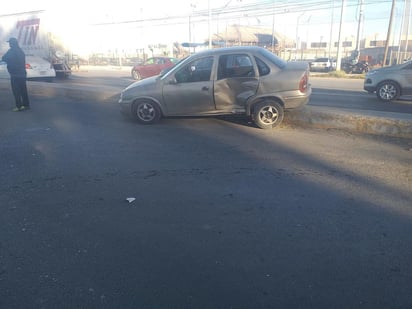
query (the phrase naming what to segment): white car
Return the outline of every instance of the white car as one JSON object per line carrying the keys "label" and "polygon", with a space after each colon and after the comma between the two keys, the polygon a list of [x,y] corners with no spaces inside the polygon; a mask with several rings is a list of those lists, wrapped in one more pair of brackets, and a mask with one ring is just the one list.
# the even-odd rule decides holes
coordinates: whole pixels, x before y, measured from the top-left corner
{"label": "white car", "polygon": [[[45,79],[52,79],[56,77],[56,73],[51,63],[45,60],[40,57],[34,56],[26,56],[26,63],[27,79],[39,79],[37,78]],[[7,70],[7,64],[4,62],[0,62],[0,78],[6,78],[6,79],[10,78],[9,74]]]}
{"label": "white car", "polygon": [[315,72],[315,71],[322,72],[328,72],[336,70],[336,62],[329,58],[316,58],[310,65],[310,71]]}

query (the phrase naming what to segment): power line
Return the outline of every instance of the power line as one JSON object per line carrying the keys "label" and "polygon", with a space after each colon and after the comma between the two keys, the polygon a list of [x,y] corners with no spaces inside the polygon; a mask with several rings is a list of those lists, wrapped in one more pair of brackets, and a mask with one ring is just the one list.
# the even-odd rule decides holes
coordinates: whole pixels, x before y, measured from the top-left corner
{"label": "power line", "polygon": [[[235,6],[224,6],[211,9],[212,17],[217,16],[222,21],[242,18],[246,16],[251,17],[268,17],[281,14],[306,12],[327,10],[331,11],[331,4],[330,0],[303,1],[299,0],[294,1],[278,0],[266,0],[255,3],[243,4]],[[125,20],[97,23],[91,25],[95,26],[104,26],[116,24],[141,24],[148,23],[153,26],[168,25],[185,24],[190,15],[192,22],[208,22],[208,10],[203,9],[198,11],[194,10],[191,14],[186,14],[170,16],[163,16],[151,17],[129,20]],[[364,7],[385,3],[390,3],[390,0],[365,0]],[[358,0],[351,0],[345,7],[358,7]],[[334,9],[338,9],[341,7],[334,1]]]}

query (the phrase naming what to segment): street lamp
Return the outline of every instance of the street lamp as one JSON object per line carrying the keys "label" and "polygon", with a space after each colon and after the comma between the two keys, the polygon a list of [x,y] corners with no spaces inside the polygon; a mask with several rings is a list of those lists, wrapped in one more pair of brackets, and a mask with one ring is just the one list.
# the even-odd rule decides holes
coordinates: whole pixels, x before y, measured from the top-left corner
{"label": "street lamp", "polygon": [[318,50],[319,52],[322,46],[322,42],[323,36],[320,36],[319,44],[317,49],[316,50],[316,57],[318,57]]}
{"label": "street lamp", "polygon": [[299,24],[300,18],[306,13],[304,12],[300,14],[297,19],[296,31],[296,35],[295,50],[295,60],[297,60],[297,54],[299,46],[299,42],[298,44],[299,38],[298,34]]}

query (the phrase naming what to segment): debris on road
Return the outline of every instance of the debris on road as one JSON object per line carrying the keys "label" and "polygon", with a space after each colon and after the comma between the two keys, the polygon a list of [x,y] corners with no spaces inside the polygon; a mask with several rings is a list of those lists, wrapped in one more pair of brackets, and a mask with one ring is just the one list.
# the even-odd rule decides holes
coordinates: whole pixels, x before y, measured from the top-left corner
{"label": "debris on road", "polygon": [[137,198],[131,197],[125,199],[130,203],[134,202],[136,199]]}

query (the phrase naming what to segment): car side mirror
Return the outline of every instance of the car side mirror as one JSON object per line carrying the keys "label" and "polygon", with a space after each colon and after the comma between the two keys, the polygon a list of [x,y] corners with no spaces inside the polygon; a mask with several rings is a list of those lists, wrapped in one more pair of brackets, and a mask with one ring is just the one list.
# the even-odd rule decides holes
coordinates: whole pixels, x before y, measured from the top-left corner
{"label": "car side mirror", "polygon": [[168,80],[168,84],[175,85],[173,84],[177,84],[177,81],[175,77],[173,77]]}

